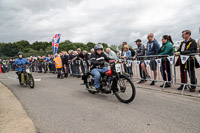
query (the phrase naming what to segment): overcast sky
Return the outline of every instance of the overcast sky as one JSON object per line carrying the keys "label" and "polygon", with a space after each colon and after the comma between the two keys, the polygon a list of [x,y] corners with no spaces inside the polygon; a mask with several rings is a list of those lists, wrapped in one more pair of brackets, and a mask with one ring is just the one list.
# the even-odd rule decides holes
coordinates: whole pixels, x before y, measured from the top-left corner
{"label": "overcast sky", "polygon": [[121,44],[124,40],[133,45],[135,40],[139,38],[145,43],[147,34],[151,32],[155,34],[155,38],[160,42],[162,35],[167,34],[172,35],[173,40],[177,41],[181,40],[181,30],[188,29],[192,31],[192,38],[196,39],[200,37],[199,31],[200,23],[200,0],[120,0],[0,0],[0,42],[12,42],[22,40],[26,40],[31,43],[35,41],[51,41],[52,37],[57,33],[61,33],[61,41],[70,40],[74,42],[81,42],[85,43],[90,42],[104,42],[110,44]]}

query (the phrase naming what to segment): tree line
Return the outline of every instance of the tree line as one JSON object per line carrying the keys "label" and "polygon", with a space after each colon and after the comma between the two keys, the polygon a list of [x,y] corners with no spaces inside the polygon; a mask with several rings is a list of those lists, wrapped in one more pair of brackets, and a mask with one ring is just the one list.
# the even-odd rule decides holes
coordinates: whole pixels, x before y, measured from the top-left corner
{"label": "tree line", "polygon": [[[39,41],[33,42],[31,45],[28,41],[24,40],[21,40],[21,41],[10,43],[12,42],[6,43],[0,43],[0,58],[3,59],[16,58],[18,52],[23,52],[25,57],[34,56],[41,56],[45,55],[52,54],[53,50],[52,49],[52,42],[37,42]],[[66,51],[71,50],[75,50],[78,48],[80,48],[89,52],[96,44],[92,42],[88,42],[87,44],[75,42],[72,42],[68,40],[67,40],[63,42],[60,42],[58,50],[58,53],[64,50]],[[111,45],[110,48],[116,52],[117,48],[116,45]],[[99,43],[97,44],[102,44],[104,47],[104,49],[109,47],[109,45],[105,43]]]}

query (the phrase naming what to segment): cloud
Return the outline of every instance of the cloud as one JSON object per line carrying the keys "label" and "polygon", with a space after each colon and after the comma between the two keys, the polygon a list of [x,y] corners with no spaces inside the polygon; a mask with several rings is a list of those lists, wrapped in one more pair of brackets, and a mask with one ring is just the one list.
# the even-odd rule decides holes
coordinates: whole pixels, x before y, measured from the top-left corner
{"label": "cloud", "polygon": [[62,33],[61,41],[68,40],[76,42],[82,42],[86,43],[90,41],[95,43],[102,42],[118,45],[125,41],[134,46],[134,40],[141,38],[145,44],[146,42],[146,35],[151,32],[154,33],[159,42],[163,34],[168,34],[172,35],[174,41],[181,40],[181,31],[185,29],[190,29],[192,32],[192,37],[195,39],[199,37],[198,31],[200,26],[199,11],[200,2],[193,0],[189,1],[183,0],[170,0],[166,1],[154,0],[149,1],[147,0],[108,0],[101,0],[97,1],[93,0],[59,0],[55,1],[51,0],[8,0],[0,0],[0,42],[10,42],[22,40],[27,40],[31,42],[38,41],[50,41],[52,36],[57,33]]}

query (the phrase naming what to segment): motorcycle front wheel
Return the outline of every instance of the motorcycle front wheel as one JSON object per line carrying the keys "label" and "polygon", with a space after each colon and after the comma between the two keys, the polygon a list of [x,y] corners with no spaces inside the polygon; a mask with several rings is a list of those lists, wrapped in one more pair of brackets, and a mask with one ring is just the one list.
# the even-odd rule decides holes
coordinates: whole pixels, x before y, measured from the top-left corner
{"label": "motorcycle front wheel", "polygon": [[129,103],[133,101],[135,97],[136,93],[135,87],[133,83],[130,78],[125,75],[120,75],[118,80],[117,81],[117,88],[115,93],[114,93],[118,100],[124,103]]}
{"label": "motorcycle front wheel", "polygon": [[29,87],[33,89],[34,87],[34,79],[32,75],[30,74],[28,74],[28,81],[29,79],[28,83]]}

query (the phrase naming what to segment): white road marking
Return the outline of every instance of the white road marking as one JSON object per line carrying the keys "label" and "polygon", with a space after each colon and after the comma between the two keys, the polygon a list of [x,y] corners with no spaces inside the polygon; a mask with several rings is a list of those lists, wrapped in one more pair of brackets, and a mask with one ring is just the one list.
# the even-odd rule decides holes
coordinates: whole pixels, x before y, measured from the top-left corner
{"label": "white road marking", "polygon": [[[8,77],[8,79],[14,80],[18,80],[18,77]],[[34,81],[41,81],[41,78],[37,79],[34,79]],[[6,79],[2,79],[0,80],[4,80]]]}
{"label": "white road marking", "polygon": [[41,79],[34,79],[34,81],[41,81]]}
{"label": "white road marking", "polygon": [[15,80],[19,78],[17,77],[8,77],[8,79],[12,79]]}
{"label": "white road marking", "polygon": [[56,77],[58,75],[50,75],[48,76],[33,76],[35,77],[42,78],[45,77],[43,78],[48,77],[46,78],[51,77]]}

